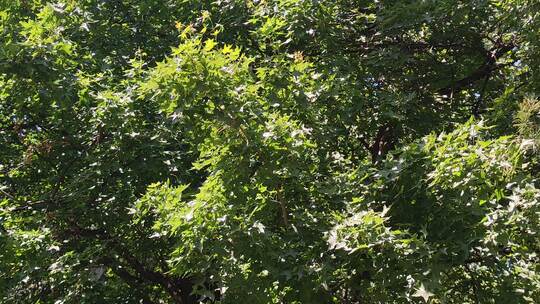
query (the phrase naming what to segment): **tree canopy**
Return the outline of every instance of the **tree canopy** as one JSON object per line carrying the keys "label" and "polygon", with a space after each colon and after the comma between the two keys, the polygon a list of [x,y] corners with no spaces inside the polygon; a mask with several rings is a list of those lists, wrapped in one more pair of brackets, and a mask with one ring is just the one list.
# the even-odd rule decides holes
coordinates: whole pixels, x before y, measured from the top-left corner
{"label": "tree canopy", "polygon": [[534,0],[61,0],[0,0],[0,303],[262,303],[540,303],[540,2]]}

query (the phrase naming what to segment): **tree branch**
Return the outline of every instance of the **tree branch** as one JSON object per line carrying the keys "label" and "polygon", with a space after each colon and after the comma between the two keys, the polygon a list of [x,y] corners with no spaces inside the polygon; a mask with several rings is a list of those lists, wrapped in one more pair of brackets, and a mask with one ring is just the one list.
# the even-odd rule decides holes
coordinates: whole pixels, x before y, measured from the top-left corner
{"label": "tree branch", "polygon": [[190,295],[191,291],[193,287],[193,283],[188,279],[171,277],[159,272],[148,269],[134,256],[130,252],[120,241],[103,230],[95,229],[86,229],[79,226],[74,221],[70,221],[71,228],[68,232],[72,235],[97,239],[105,242],[109,244],[111,249],[115,251],[139,276],[143,280],[159,285],[164,288],[174,301],[176,304],[191,304],[196,303],[194,297]]}

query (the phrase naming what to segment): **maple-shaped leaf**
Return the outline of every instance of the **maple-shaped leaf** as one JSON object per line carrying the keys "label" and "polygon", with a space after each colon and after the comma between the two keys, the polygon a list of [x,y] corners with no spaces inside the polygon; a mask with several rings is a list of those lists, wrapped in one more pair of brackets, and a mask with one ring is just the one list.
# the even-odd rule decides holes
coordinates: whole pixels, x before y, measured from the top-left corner
{"label": "maple-shaped leaf", "polygon": [[434,296],[434,294],[429,291],[425,288],[423,282],[413,295],[413,297],[421,297],[427,304],[428,302],[430,297]]}

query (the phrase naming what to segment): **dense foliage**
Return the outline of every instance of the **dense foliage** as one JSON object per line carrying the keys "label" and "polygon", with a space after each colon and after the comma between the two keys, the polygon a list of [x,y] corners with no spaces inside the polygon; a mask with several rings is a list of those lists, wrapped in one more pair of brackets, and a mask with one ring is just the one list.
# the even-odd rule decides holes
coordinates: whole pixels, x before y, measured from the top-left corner
{"label": "dense foliage", "polygon": [[540,303],[540,100],[540,2],[534,0],[119,0],[0,0],[0,303],[534,303]]}

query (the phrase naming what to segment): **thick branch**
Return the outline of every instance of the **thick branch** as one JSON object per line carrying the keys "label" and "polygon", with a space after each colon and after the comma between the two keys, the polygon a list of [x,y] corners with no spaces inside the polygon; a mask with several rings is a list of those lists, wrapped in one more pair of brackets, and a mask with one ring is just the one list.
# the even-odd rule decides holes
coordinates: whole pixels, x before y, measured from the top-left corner
{"label": "thick branch", "polygon": [[110,268],[115,275],[116,275],[123,281],[131,287],[134,291],[138,292],[138,295],[141,299],[143,304],[155,304],[145,292],[144,289],[144,282],[140,278],[133,275],[119,265],[114,259],[110,258],[105,258],[101,261]]}
{"label": "thick branch", "polygon": [[486,60],[483,64],[467,76],[457,81],[452,83],[445,87],[438,90],[438,93],[442,95],[452,96],[454,92],[458,91],[475,83],[475,82],[490,76],[493,72],[507,65],[497,65],[497,59],[515,47],[514,43],[510,43],[492,51],[487,53]]}
{"label": "thick branch", "polygon": [[162,286],[176,303],[181,304],[188,304],[195,303],[194,297],[190,295],[193,285],[189,279],[171,277],[159,272],[149,269],[130,253],[129,249],[122,244],[117,239],[110,235],[105,231],[96,229],[96,230],[87,229],[79,227],[76,223],[71,222],[72,229],[70,230],[70,234],[83,237],[95,238],[107,243],[138,275],[143,280]]}
{"label": "thick branch", "polygon": [[373,140],[373,144],[369,144],[363,137],[360,139],[365,148],[369,151],[371,157],[372,163],[376,163],[380,158],[385,156],[387,152],[391,150],[395,144],[392,135],[392,126],[387,123],[387,124],[380,126]]}

